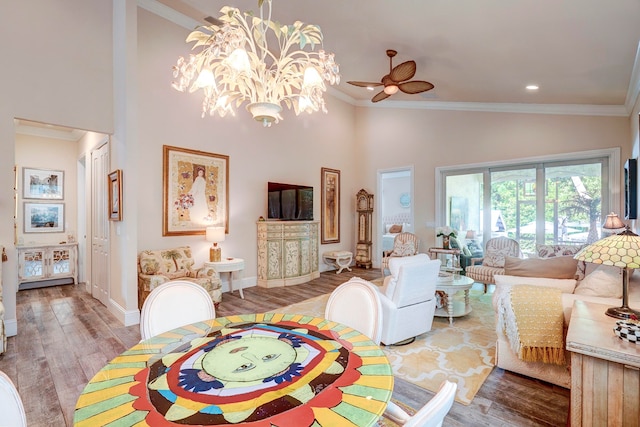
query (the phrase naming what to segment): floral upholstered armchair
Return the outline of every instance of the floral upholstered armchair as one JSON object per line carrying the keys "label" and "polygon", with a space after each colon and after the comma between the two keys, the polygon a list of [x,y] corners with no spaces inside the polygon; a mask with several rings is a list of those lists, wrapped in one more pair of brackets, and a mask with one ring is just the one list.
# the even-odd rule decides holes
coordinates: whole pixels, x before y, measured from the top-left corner
{"label": "floral upholstered armchair", "polygon": [[209,293],[216,307],[218,306],[222,298],[221,287],[221,282],[218,274],[211,268],[203,268],[195,269],[191,250],[189,246],[184,246],[165,250],[146,250],[138,253],[138,305],[140,309],[150,292],[158,286],[166,282],[179,279],[191,281],[200,285]]}

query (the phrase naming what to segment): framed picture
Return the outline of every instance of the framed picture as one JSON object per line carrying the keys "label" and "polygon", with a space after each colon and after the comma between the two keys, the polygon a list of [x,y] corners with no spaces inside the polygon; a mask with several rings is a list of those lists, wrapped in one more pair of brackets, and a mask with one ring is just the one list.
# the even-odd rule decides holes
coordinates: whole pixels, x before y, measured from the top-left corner
{"label": "framed picture", "polygon": [[340,243],[340,171],[335,169],[321,168],[321,244]]}
{"label": "framed picture", "polygon": [[64,172],[55,170],[29,168],[23,166],[23,176],[22,183],[24,199],[39,199],[60,200],[64,200]]}
{"label": "framed picture", "polygon": [[178,235],[190,235],[205,234],[206,227],[214,225],[224,226],[228,234],[228,190],[229,156],[163,145],[163,236]]}
{"label": "framed picture", "polygon": [[109,220],[120,221],[122,220],[122,172],[121,168],[116,170],[108,175],[109,195],[108,199],[109,207]]}
{"label": "framed picture", "polygon": [[44,203],[24,202],[24,233],[43,233],[64,232],[64,203]]}
{"label": "framed picture", "polygon": [[637,182],[638,178],[637,163],[637,159],[631,158],[626,161],[624,167],[624,184],[625,198],[624,215],[625,219],[637,219],[637,206],[638,202],[637,197]]}

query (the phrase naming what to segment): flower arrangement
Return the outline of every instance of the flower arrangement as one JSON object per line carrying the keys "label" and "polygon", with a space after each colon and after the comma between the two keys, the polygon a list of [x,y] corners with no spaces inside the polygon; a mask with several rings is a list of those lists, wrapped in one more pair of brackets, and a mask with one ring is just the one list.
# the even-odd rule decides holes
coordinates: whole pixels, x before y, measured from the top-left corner
{"label": "flower arrangement", "polygon": [[174,202],[176,209],[188,209],[192,207],[194,203],[194,199],[192,195],[190,193],[186,194],[180,194],[179,198]]}
{"label": "flower arrangement", "polygon": [[443,226],[445,227],[438,227],[436,230],[437,234],[435,235],[438,237],[442,236],[451,237],[456,237],[456,231],[452,228],[448,226]]}

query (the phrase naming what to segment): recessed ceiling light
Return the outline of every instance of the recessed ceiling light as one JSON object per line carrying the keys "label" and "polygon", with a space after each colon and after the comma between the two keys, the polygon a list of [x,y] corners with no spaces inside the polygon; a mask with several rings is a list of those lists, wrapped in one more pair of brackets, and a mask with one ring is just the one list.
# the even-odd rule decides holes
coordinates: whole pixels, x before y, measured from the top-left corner
{"label": "recessed ceiling light", "polygon": [[531,84],[533,85],[527,85],[526,88],[527,90],[534,91],[539,89],[539,86],[535,85]]}

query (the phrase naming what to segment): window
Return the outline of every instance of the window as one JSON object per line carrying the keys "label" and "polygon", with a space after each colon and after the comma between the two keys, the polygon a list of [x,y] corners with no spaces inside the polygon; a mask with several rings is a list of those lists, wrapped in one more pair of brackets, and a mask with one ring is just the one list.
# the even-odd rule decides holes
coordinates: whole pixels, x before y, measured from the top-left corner
{"label": "window", "polygon": [[462,238],[473,239],[484,245],[490,237],[505,236],[518,240],[524,254],[536,253],[536,244],[582,244],[595,241],[601,236],[601,222],[610,210],[619,211],[620,180],[619,149],[570,154],[560,157],[516,161],[505,164],[475,165],[471,167],[438,168],[437,225],[447,224],[457,230]]}

